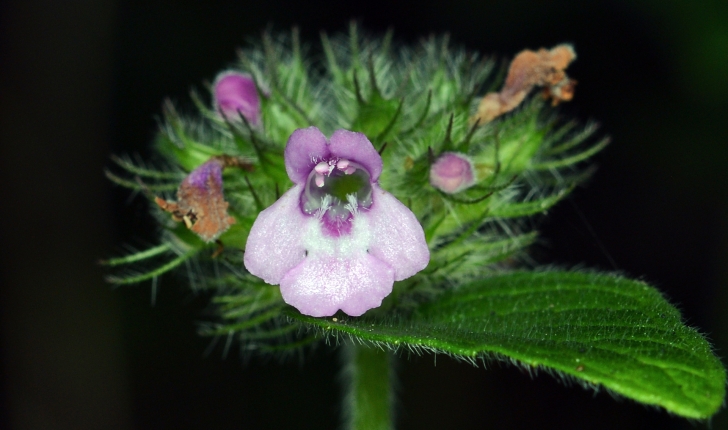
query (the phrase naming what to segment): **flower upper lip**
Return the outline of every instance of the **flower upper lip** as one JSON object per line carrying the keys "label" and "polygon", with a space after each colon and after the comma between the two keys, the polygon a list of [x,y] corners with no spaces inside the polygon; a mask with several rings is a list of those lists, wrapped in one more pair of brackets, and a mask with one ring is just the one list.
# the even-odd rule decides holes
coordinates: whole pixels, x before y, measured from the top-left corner
{"label": "flower upper lip", "polygon": [[372,182],[376,182],[381,174],[383,165],[381,157],[368,140],[365,135],[347,130],[336,130],[328,141],[318,128],[314,127],[295,130],[288,141],[298,142],[294,145],[287,145],[284,154],[286,162],[286,170],[291,180],[296,184],[304,184],[310,173],[319,162],[340,159],[346,159],[355,161],[363,166],[368,172]]}

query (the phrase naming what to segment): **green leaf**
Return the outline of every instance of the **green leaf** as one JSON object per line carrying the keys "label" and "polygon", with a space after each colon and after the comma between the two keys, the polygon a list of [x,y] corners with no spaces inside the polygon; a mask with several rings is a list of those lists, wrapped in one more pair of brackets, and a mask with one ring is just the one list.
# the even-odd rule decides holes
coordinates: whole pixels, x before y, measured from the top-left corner
{"label": "green leaf", "polygon": [[470,360],[494,358],[515,360],[521,365],[576,379],[588,386],[602,386],[613,392],[646,404],[660,406],[676,414],[691,418],[708,418],[722,405],[725,394],[726,373],[707,341],[695,330],[683,324],[679,312],[654,289],[645,283],[607,274],[547,271],[543,272],[514,272],[481,279],[443,294],[406,315],[381,315],[375,310],[360,318],[343,317],[322,319],[304,316],[289,307],[285,312],[290,317],[320,329],[327,335],[344,335],[388,346],[446,353]]}

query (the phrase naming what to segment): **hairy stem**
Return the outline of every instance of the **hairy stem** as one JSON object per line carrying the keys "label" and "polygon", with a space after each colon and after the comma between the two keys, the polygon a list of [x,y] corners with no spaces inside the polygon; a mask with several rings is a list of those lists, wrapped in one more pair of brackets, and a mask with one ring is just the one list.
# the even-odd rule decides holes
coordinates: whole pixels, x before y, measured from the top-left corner
{"label": "hairy stem", "polygon": [[394,430],[392,409],[393,397],[391,382],[393,372],[390,354],[379,349],[363,345],[356,345],[350,344],[343,347],[344,372],[343,372],[346,394],[344,402],[345,426],[346,430]]}

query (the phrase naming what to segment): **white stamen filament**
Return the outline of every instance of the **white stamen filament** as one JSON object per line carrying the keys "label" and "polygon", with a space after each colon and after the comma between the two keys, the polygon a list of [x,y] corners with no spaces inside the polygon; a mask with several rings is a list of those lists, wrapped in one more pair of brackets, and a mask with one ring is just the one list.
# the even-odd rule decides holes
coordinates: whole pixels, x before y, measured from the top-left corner
{"label": "white stamen filament", "polygon": [[345,205],[345,209],[346,209],[353,215],[351,216],[356,216],[358,213],[358,200],[356,195],[354,194],[347,194],[347,196],[346,196],[348,204]]}
{"label": "white stamen filament", "polygon": [[325,214],[330,208],[332,203],[332,196],[328,194],[326,194],[321,200],[321,207],[314,213],[314,217],[319,220],[321,220]]}

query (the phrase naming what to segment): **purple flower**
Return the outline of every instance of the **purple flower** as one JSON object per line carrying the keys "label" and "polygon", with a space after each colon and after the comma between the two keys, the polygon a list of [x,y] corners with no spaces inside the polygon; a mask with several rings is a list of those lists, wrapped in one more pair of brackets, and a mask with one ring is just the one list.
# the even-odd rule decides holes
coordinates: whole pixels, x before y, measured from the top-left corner
{"label": "purple flower", "polygon": [[453,194],[463,190],[473,185],[475,181],[472,162],[466,156],[462,154],[450,152],[444,152],[432,165],[430,171],[430,182],[432,186],[448,194]]}
{"label": "purple flower", "polygon": [[429,251],[422,228],[413,213],[390,194],[380,188],[377,181],[382,170],[382,159],[364,134],[343,130],[336,131],[329,140],[315,127],[296,130],[289,139],[284,153],[287,173],[295,185],[270,207],[261,212],[252,227],[246,246],[244,263],[249,272],[270,284],[280,284],[283,299],[304,314],[314,316],[331,316],[340,309],[352,316],[358,316],[370,309],[380,306],[383,298],[390,294],[394,282],[408,278],[426,267],[429,261]]}
{"label": "purple flower", "polygon": [[241,114],[252,126],[257,126],[260,121],[260,101],[256,85],[253,79],[250,75],[236,72],[222,72],[216,79],[214,85],[214,107],[222,116],[231,121],[239,120]]}

